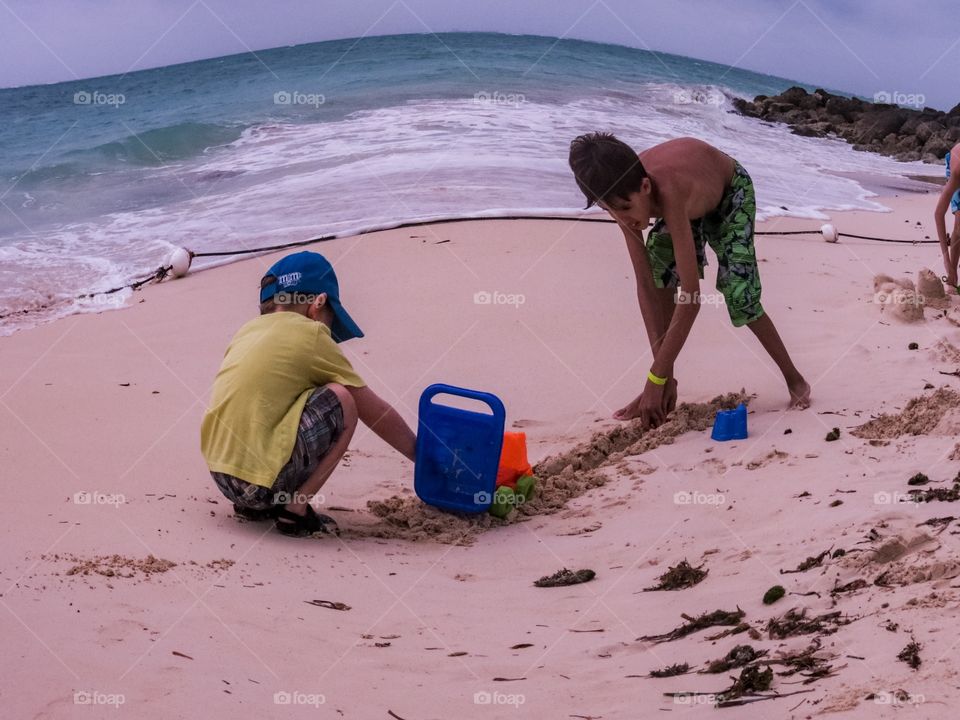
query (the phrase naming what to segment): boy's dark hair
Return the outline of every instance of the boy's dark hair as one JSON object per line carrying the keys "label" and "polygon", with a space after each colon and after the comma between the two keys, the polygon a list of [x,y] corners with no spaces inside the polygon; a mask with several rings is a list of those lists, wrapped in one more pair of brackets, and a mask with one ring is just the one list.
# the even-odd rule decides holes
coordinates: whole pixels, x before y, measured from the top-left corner
{"label": "boy's dark hair", "polygon": [[610,133],[597,132],[578,136],[570,144],[569,163],[579,187],[587,199],[586,209],[600,201],[608,205],[610,200],[618,199],[626,202],[631,193],[639,191],[643,180],[647,174],[636,152],[628,145]]}
{"label": "boy's dark hair", "polygon": [[[271,313],[277,308],[273,297],[269,297],[266,301],[260,303],[260,314],[263,315]],[[273,275],[268,274],[262,278],[260,285],[261,290],[270,284],[275,282],[277,278]]]}

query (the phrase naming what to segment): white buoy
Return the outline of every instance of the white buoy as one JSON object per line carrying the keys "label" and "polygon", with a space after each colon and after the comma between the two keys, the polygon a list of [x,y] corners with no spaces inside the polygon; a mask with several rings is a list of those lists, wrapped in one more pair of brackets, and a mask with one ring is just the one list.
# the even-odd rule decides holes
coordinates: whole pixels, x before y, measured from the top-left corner
{"label": "white buoy", "polygon": [[167,262],[171,267],[172,273],[174,277],[179,278],[184,277],[189,271],[192,261],[192,253],[188,250],[182,247],[178,247],[172,251]]}
{"label": "white buoy", "polygon": [[829,243],[834,243],[838,242],[839,233],[833,224],[823,224],[820,230],[825,241]]}

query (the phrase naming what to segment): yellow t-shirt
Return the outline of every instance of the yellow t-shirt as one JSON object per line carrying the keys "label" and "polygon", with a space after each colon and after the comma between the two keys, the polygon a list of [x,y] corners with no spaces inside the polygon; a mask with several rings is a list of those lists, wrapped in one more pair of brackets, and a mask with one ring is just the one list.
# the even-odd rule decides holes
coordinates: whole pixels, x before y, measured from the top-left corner
{"label": "yellow t-shirt", "polygon": [[227,349],[213,386],[211,401],[201,426],[201,451],[211,471],[228,474],[254,484],[270,488],[292,454],[303,409],[312,390],[329,383],[358,387],[365,386],[333,339],[326,325],[291,311],[280,311],[254,318],[238,330]]}

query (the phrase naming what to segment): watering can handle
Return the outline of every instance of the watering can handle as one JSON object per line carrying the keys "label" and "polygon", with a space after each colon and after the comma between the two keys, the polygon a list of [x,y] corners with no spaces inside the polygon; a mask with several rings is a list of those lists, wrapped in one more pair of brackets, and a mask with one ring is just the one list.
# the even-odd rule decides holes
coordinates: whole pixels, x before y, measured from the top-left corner
{"label": "watering can handle", "polygon": [[505,408],[501,400],[494,395],[489,393],[462,388],[441,383],[431,385],[425,389],[421,397],[421,404],[430,403],[437,394],[446,394],[476,400],[489,406],[494,415],[505,416]]}

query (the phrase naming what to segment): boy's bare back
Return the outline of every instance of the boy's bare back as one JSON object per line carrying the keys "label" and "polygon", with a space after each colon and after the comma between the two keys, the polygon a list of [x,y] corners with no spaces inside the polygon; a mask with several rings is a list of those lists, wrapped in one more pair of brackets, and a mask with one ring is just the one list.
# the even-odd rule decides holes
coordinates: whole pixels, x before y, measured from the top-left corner
{"label": "boy's bare back", "polygon": [[714,210],[719,204],[725,191],[732,179],[735,163],[731,157],[706,142],[693,138],[678,138],[655,146],[639,153],[639,157],[648,174],[657,181],[659,205],[669,204],[671,199],[682,198],[690,219],[700,218]]}

